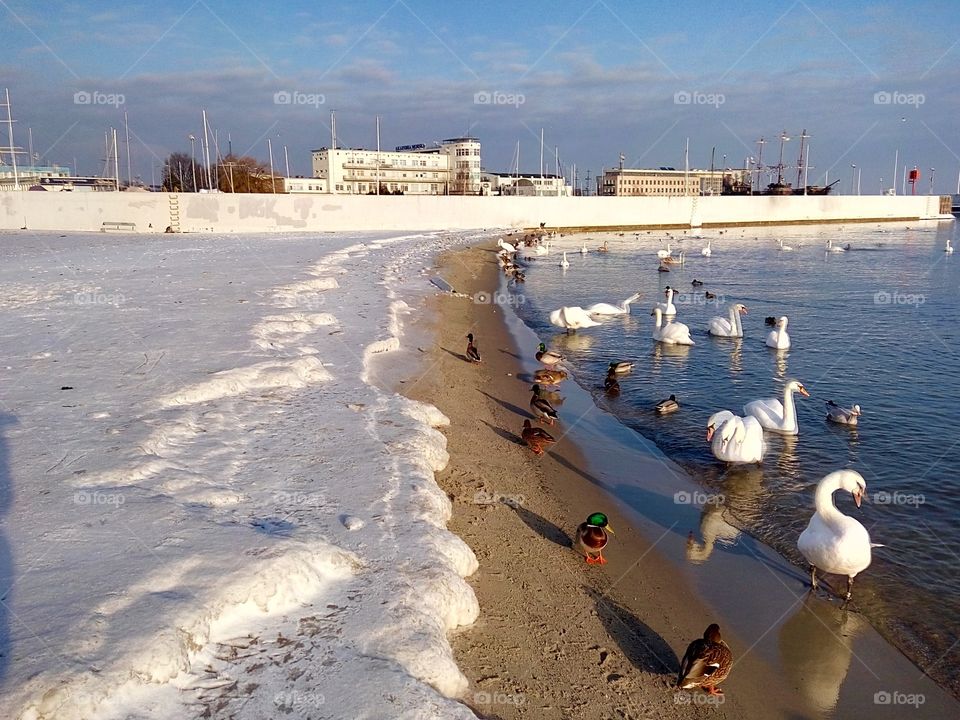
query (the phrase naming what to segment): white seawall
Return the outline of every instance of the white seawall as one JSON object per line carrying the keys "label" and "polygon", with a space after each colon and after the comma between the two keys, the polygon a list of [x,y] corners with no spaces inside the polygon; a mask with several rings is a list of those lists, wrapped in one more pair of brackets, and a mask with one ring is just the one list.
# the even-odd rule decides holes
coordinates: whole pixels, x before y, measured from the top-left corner
{"label": "white seawall", "polygon": [[522,197],[382,196],[249,194],[0,192],[0,229],[19,229],[65,231],[96,231],[107,229],[142,232],[162,232],[168,227],[180,232],[256,232],[408,230],[455,230],[494,227],[536,227],[543,223],[548,227],[585,228],[677,227],[900,220],[949,218],[949,201],[943,214],[940,196],[890,196],[624,197]]}

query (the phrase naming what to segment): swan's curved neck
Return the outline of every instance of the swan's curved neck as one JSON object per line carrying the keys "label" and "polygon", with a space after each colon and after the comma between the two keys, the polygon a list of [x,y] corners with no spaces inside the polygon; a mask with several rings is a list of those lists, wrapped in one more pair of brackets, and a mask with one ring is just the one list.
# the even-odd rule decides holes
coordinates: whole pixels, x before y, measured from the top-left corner
{"label": "swan's curved neck", "polygon": [[655,321],[656,323],[655,327],[659,330],[662,326],[662,312],[658,309],[655,313]]}
{"label": "swan's curved neck", "polygon": [[794,389],[788,385],[784,391],[783,403],[784,417],[785,424],[794,429],[797,425],[796,408],[794,398]]}
{"label": "swan's curved neck", "polygon": [[815,495],[815,506],[818,513],[821,517],[827,520],[832,520],[846,517],[837,508],[834,502],[833,495],[840,487],[839,483],[835,482],[822,482],[817,488]]}

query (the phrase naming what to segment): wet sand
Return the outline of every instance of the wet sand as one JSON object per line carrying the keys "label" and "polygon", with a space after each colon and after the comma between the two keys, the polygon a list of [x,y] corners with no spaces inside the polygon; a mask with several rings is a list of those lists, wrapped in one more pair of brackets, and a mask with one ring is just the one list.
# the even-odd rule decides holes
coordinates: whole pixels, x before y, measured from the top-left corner
{"label": "wet sand", "polygon": [[[481,603],[481,620],[452,638],[458,663],[471,681],[471,692],[463,699],[483,718],[673,718],[936,718],[960,716],[960,705],[934,684],[855,612],[840,610],[836,601],[808,593],[803,571],[725,523],[721,506],[699,507],[701,488],[646,440],[596,407],[588,394],[568,379],[561,388],[560,425],[549,430],[560,440],[540,459],[520,443],[519,431],[528,411],[536,338],[508,308],[470,300],[477,292],[495,293],[502,284],[492,245],[450,253],[439,261],[438,273],[464,296],[438,295],[411,331],[433,340],[418,373],[400,386],[405,394],[437,405],[452,421],[445,431],[451,460],[437,479],[455,502],[450,528],[475,549],[481,568],[470,580]],[[711,622],[718,622],[736,660],[721,705],[701,693],[678,693],[671,687],[685,647]],[[570,547],[571,532],[590,512],[605,511],[617,533],[606,551],[608,565],[588,566]],[[466,332],[473,332],[483,355],[482,365],[469,364],[464,357]],[[746,470],[739,491],[758,491]]]}

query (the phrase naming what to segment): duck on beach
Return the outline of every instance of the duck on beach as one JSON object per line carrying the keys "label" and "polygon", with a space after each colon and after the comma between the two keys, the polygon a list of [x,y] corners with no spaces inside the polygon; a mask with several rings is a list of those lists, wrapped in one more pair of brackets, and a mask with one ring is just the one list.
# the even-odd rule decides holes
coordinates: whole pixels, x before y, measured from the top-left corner
{"label": "duck on beach", "polygon": [[538,350],[535,356],[536,360],[549,367],[555,366],[559,364],[564,360],[564,356],[558,353],[552,351],[548,351],[544,343],[541,342],[538,346]]}
{"label": "duck on beach", "polygon": [[467,334],[468,343],[466,351],[466,356],[469,361],[476,363],[481,363],[481,356],[479,351],[474,344],[474,337],[472,333]]}
{"label": "duck on beach", "polygon": [[608,533],[615,534],[605,514],[601,513],[593,513],[577,527],[575,541],[575,548],[583,554],[588,564],[606,564],[607,560],[601,555],[608,542]]}
{"label": "duck on beach", "polygon": [[727,678],[733,664],[732,651],[722,639],[719,626],[715,623],[708,626],[702,637],[695,640],[689,645],[680,665],[676,686],[681,689],[692,689],[698,687],[704,690],[709,694],[723,696],[723,691],[716,687]]}
{"label": "duck on beach", "polygon": [[535,384],[530,388],[533,393],[530,403],[530,408],[535,417],[542,422],[546,422],[551,425],[555,424],[558,418],[557,412],[548,400],[542,394],[542,390],[540,384]]}
{"label": "duck on beach", "polygon": [[537,384],[544,385],[550,385],[554,386],[558,385],[567,378],[567,374],[564,370],[558,369],[540,369],[534,372],[534,379]]}
{"label": "duck on beach", "polygon": [[546,447],[556,442],[556,439],[549,433],[541,428],[532,426],[529,419],[525,419],[523,425],[521,437],[524,442],[536,455],[543,455]]}
{"label": "duck on beach", "polygon": [[830,473],[819,481],[815,495],[815,512],[806,528],[798,538],[797,547],[811,566],[811,590],[818,588],[816,571],[847,576],[846,600],[850,601],[854,578],[871,564],[872,547],[881,547],[871,543],[868,531],[858,520],[844,514],[837,509],[833,497],[836,490],[844,490],[853,496],[855,504],[859,508],[866,489],[865,479],[857,472],[852,470],[841,470]]}

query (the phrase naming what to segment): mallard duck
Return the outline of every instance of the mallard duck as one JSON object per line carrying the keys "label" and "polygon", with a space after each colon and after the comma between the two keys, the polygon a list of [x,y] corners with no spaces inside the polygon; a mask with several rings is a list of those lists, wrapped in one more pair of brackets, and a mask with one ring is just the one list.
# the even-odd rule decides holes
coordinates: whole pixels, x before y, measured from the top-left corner
{"label": "mallard duck", "polygon": [[672,413],[680,409],[680,406],[675,395],[671,394],[669,398],[661,401],[655,405],[655,411],[659,414],[667,414]]}
{"label": "mallard duck", "polygon": [[558,364],[564,360],[564,357],[558,353],[547,351],[546,347],[544,343],[540,343],[538,347],[538,351],[535,356],[538,361],[547,366],[553,366]]}
{"label": "mallard duck", "polygon": [[539,369],[534,374],[534,379],[536,383],[544,385],[557,385],[568,377],[565,371],[558,369]]}
{"label": "mallard duck", "polygon": [[602,513],[593,513],[582,523],[577,527],[575,545],[576,549],[583,553],[588,564],[606,564],[607,560],[601,554],[608,541],[608,533],[615,534],[606,515]]}
{"label": "mallard duck", "polygon": [[536,455],[542,455],[546,446],[556,442],[555,438],[548,432],[538,427],[533,427],[528,419],[524,421],[521,436],[523,440],[531,449]]}
{"label": "mallard duck", "polygon": [[632,371],[634,366],[634,362],[624,361],[617,361],[615,362],[610,362],[608,368],[608,372],[620,374],[621,373],[628,373]]}
{"label": "mallard duck", "polygon": [[677,687],[683,689],[701,688],[711,695],[723,695],[723,691],[717,687],[729,674],[732,664],[732,651],[722,639],[719,626],[715,623],[708,626],[702,637],[695,640],[690,644],[681,662],[677,680]]}
{"label": "mallard duck", "polygon": [[541,396],[541,388],[539,384],[534,384],[531,388],[533,395],[530,402],[530,408],[536,418],[541,421],[547,422],[552,425],[557,421],[558,417],[556,411],[549,401]]}
{"label": "mallard duck", "polygon": [[481,356],[479,351],[474,344],[474,337],[472,333],[467,334],[468,343],[466,351],[466,356],[471,362],[480,363],[481,361]]}
{"label": "mallard duck", "polygon": [[694,279],[691,284],[695,287],[699,287],[703,285],[704,285],[703,281],[697,280],[699,279]]}
{"label": "mallard duck", "polygon": [[713,293],[709,291],[705,291],[705,298],[708,299],[716,299],[716,294]]}
{"label": "mallard duck", "polygon": [[767,316],[764,321],[766,326],[776,326],[777,322],[777,318],[773,316]]}
{"label": "mallard duck", "polygon": [[664,273],[665,272],[670,272],[669,268],[665,265],[661,263],[658,267],[658,272]]}
{"label": "mallard duck", "polygon": [[604,381],[604,390],[610,394],[615,395],[620,393],[620,384],[616,377],[615,373],[609,371]]}
{"label": "mallard duck", "polygon": [[843,408],[830,399],[826,402],[827,408],[827,412],[826,419],[834,423],[854,426],[858,424],[858,418],[862,415],[860,405],[856,404],[851,408]]}

